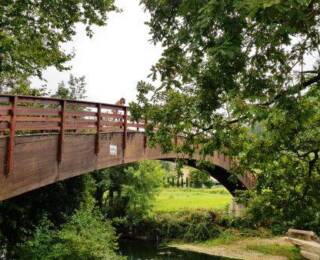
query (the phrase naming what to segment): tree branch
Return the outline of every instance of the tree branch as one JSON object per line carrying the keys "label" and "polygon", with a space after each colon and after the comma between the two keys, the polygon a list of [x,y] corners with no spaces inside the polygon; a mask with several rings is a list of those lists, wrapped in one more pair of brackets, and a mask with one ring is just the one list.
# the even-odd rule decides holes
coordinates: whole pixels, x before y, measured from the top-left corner
{"label": "tree branch", "polygon": [[290,95],[295,94],[316,83],[320,81],[320,74],[318,74],[318,75],[306,81],[301,84],[300,83],[289,89],[281,92],[276,95],[273,99],[267,102],[260,104],[260,106],[269,106],[274,103],[283,96],[286,95]]}

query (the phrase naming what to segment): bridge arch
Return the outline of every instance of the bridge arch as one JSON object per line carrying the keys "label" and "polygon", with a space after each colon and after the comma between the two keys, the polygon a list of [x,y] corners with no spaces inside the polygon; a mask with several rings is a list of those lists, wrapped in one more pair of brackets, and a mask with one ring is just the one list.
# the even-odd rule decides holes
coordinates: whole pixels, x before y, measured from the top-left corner
{"label": "bridge arch", "polygon": [[[147,145],[143,122],[133,122],[127,114],[127,108],[122,106],[76,101],[28,97],[0,96],[0,133],[0,172],[0,201],[67,179],[93,171],[124,164],[145,160],[175,160],[178,154],[172,153],[164,154],[159,147],[150,148]],[[246,176],[237,178],[236,183],[230,180],[231,159],[221,154],[216,153],[207,158],[209,164],[203,169],[225,186],[233,196],[237,189],[245,189],[252,186],[252,180]],[[196,161],[200,158],[196,155],[186,160],[188,165],[197,167]]]}

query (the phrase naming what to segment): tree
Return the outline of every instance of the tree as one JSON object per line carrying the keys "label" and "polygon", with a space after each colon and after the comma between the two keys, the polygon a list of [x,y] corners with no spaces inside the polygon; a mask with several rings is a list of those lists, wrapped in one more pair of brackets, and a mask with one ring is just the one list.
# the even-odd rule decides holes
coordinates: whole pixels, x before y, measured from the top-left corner
{"label": "tree", "polygon": [[54,66],[59,70],[63,70],[68,68],[65,63],[73,57],[73,53],[67,53],[61,48],[61,44],[71,40],[76,33],[75,26],[80,23],[85,25],[87,34],[90,38],[93,35],[92,26],[96,25],[101,26],[106,24],[107,12],[115,9],[113,0],[107,0],[87,1],[83,0],[51,1],[42,0],[36,1],[16,1],[10,0],[2,2],[0,8],[1,26],[0,41],[0,85],[4,85],[22,77],[36,76],[41,77],[42,71],[50,66]]}
{"label": "tree", "polygon": [[212,188],[212,187],[214,184],[210,177],[208,173],[198,170],[192,170],[190,173],[190,180],[192,187],[199,188],[205,187],[208,188]]}
{"label": "tree", "polygon": [[98,192],[96,198],[103,211],[108,217],[115,218],[117,217],[124,218],[130,223],[138,221],[148,213],[152,206],[153,201],[158,190],[163,184],[164,171],[159,162],[151,161],[144,161],[138,164],[125,167],[114,167],[95,174],[95,178],[97,182]]}
{"label": "tree", "polygon": [[[159,61],[152,69],[153,80],[160,79],[160,86],[142,82],[138,84],[138,102],[132,104],[132,111],[135,117],[147,117],[150,121],[147,130],[150,144],[160,143],[165,151],[175,149],[179,152],[192,153],[199,144],[204,155],[211,154],[216,150],[237,158],[238,164],[234,172],[240,174],[250,171],[258,177],[257,197],[262,195],[266,206],[266,198],[271,203],[278,202],[272,213],[279,222],[290,223],[286,226],[304,227],[302,214],[308,215],[308,224],[319,225],[316,201],[319,195],[316,186],[320,175],[319,164],[320,138],[319,140],[320,68],[319,58],[320,6],[318,1],[309,0],[301,1],[294,0],[284,1],[251,1],[217,0],[193,1],[182,0],[171,1],[142,0],[141,2],[152,16],[149,22],[153,41],[164,45],[164,51]],[[185,143],[178,146],[172,141],[179,133],[185,136]],[[289,204],[292,210],[286,215],[280,213],[287,210]],[[290,203],[292,198],[296,198],[295,203]],[[281,196],[280,190],[286,194]],[[268,190],[272,191],[266,196]]]}
{"label": "tree", "polygon": [[86,97],[86,85],[85,76],[80,77],[76,77],[72,74],[70,74],[69,80],[67,84],[63,81],[62,81],[58,84],[58,88],[55,95],[53,96],[56,97],[66,99],[78,100],[85,99]]}
{"label": "tree", "polygon": [[49,93],[45,85],[40,88],[33,88],[31,85],[31,81],[24,77],[20,77],[22,78],[17,78],[17,79],[6,84],[1,84],[1,81],[0,84],[0,93],[3,94],[17,95],[34,96],[45,96],[49,95]]}

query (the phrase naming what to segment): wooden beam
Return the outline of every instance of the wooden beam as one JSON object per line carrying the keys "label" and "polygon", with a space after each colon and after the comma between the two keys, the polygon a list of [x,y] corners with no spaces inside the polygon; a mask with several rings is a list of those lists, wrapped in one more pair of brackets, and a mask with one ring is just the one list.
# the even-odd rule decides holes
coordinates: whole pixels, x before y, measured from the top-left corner
{"label": "wooden beam", "polygon": [[100,141],[101,125],[101,104],[98,104],[97,107],[97,129],[96,138],[95,149],[95,153],[98,155],[100,151]]}
{"label": "wooden beam", "polygon": [[66,100],[62,100],[60,103],[61,105],[61,109],[60,114],[61,112],[60,132],[59,138],[58,151],[58,161],[59,165],[62,161],[63,153],[64,140],[65,130],[66,112],[65,114],[66,108]]}
{"label": "wooden beam", "polygon": [[14,164],[14,153],[15,141],[16,121],[16,110],[17,106],[18,98],[17,96],[12,96],[10,102],[11,100],[11,117],[10,126],[9,139],[7,147],[7,175],[9,175],[13,172]]}
{"label": "wooden beam", "polygon": [[144,149],[148,148],[147,147],[147,136],[146,132],[147,122],[148,122],[147,118],[145,118],[144,125],[144,132],[145,130],[144,135]]}
{"label": "wooden beam", "polygon": [[123,151],[125,152],[127,141],[127,115],[128,117],[127,112],[127,107],[125,107],[123,108],[124,112],[124,116],[123,131]]}

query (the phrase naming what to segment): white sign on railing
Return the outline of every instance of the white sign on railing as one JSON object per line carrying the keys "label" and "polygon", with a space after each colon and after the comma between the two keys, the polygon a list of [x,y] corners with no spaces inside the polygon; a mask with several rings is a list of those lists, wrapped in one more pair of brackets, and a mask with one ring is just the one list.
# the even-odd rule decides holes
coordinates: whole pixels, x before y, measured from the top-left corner
{"label": "white sign on railing", "polygon": [[110,155],[115,156],[117,156],[117,145],[110,144]]}

